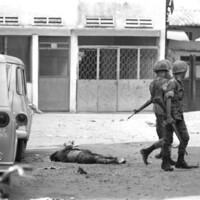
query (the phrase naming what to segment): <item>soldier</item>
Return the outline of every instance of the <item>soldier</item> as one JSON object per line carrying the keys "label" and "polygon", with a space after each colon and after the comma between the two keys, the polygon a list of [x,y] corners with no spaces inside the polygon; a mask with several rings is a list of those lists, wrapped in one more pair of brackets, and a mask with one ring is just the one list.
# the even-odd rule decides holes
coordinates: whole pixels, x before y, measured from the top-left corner
{"label": "soldier", "polygon": [[[157,62],[154,66],[154,72],[156,73],[156,77],[150,84],[149,88],[151,95],[151,99],[144,104],[141,108],[143,108],[152,103],[154,104],[154,110],[156,118],[156,129],[159,140],[149,147],[145,149],[141,149],[140,152],[142,154],[143,160],[146,165],[150,163],[147,160],[150,153],[154,150],[162,147],[163,138],[163,134],[165,131],[165,127],[164,120],[166,113],[160,105],[158,105],[156,101],[158,100],[163,102],[164,104],[164,93],[167,87],[168,81],[171,77],[169,73],[170,68],[171,70],[171,65],[170,61],[166,60],[162,60]],[[169,160],[171,165],[175,165],[175,162],[170,158]],[[162,149],[160,153],[157,157],[157,158],[161,157],[162,153]],[[140,111],[140,107],[136,112],[136,113]]]}
{"label": "soldier", "polygon": [[184,86],[182,81],[184,78],[187,71],[187,64],[183,61],[178,60],[173,63],[173,67],[172,70],[174,78],[170,80],[167,88],[165,96],[166,98],[166,108],[167,116],[166,123],[167,123],[166,127],[166,131],[164,132],[163,139],[163,160],[161,166],[162,169],[166,171],[173,171],[173,169],[170,164],[169,162],[170,156],[170,152],[169,150],[171,145],[173,141],[173,132],[174,130],[172,124],[173,122],[179,132],[179,134],[181,138],[180,144],[178,150],[178,159],[174,167],[179,168],[189,169],[195,166],[189,166],[184,159],[184,156],[186,152],[186,148],[188,144],[189,139],[189,135],[187,129],[184,119],[183,112],[183,104],[184,90]]}

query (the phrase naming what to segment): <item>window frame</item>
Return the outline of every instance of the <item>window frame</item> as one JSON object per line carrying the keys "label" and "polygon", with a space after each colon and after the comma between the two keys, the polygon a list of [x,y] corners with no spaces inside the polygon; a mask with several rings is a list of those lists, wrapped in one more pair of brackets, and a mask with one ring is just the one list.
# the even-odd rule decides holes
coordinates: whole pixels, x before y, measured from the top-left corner
{"label": "window frame", "polygon": [[[154,77],[153,75],[152,78],[141,78],[140,73],[141,75],[140,69],[141,71],[141,59],[140,61],[141,55],[141,49],[153,49],[157,50],[157,58],[154,60],[158,60],[159,58],[159,47],[155,46],[103,46],[105,45],[99,46],[81,46],[83,45],[79,46],[79,53],[82,52],[83,49],[96,49],[97,51],[97,58],[96,67],[97,75],[96,79],[89,79],[81,78],[79,77],[80,71],[79,64],[78,67],[78,71],[77,75],[78,80],[144,80],[153,79]],[[100,53],[101,49],[117,49],[117,70],[117,74],[116,79],[99,79],[100,61]],[[136,74],[137,72],[137,77],[135,78],[131,78],[121,79],[120,76],[120,53],[121,49],[136,49],[137,51],[137,69]],[[153,68],[152,70],[152,75],[153,73]]]}

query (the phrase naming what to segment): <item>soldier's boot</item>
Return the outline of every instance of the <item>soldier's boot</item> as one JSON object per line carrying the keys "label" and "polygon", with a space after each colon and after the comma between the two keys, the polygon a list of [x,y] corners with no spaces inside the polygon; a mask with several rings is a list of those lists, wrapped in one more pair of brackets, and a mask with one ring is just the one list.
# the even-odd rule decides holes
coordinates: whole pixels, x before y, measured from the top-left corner
{"label": "soldier's boot", "polygon": [[169,157],[163,157],[162,160],[161,168],[165,171],[173,171],[174,170],[169,163]]}
{"label": "soldier's boot", "polygon": [[148,158],[149,154],[146,149],[141,149],[140,152],[141,153],[144,164],[146,165],[151,164],[148,162]]}
{"label": "soldier's boot", "polygon": [[176,169],[177,168],[187,169],[196,168],[196,166],[192,166],[188,165],[186,161],[184,159],[184,154],[179,154],[178,157],[177,161],[175,165]]}
{"label": "soldier's boot", "polygon": [[154,144],[149,147],[145,149],[141,149],[140,152],[142,156],[144,164],[147,165],[151,163],[149,162],[148,161],[148,157],[152,151],[156,149],[155,145]]}
{"label": "soldier's boot", "polygon": [[170,156],[168,160],[170,165],[175,166],[176,164],[177,163],[173,160],[172,159]]}
{"label": "soldier's boot", "polygon": [[161,159],[162,157],[162,148],[160,152],[161,153],[156,154],[155,157],[157,159]]}

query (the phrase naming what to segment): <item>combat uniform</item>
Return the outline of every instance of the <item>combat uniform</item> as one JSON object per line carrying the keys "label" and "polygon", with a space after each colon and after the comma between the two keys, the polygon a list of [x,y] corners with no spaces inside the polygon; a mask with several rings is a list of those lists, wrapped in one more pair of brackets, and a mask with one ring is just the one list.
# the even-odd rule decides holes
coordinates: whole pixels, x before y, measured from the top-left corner
{"label": "combat uniform", "polygon": [[168,80],[163,77],[157,77],[157,78],[153,80],[150,84],[149,89],[150,91],[153,104],[153,108],[156,118],[156,129],[159,139],[162,139],[165,131],[165,126],[163,122],[164,122],[165,112],[161,106],[156,102],[159,101],[164,105],[164,94],[167,88]]}
{"label": "combat uniform", "polygon": [[174,77],[174,78],[170,80],[167,88],[165,96],[166,98],[166,132],[164,132],[163,139],[163,160],[161,166],[162,169],[166,171],[172,171],[173,169],[170,165],[169,158],[170,160],[170,147],[173,141],[173,131],[176,131],[175,130],[179,133],[180,137],[180,143],[178,151],[178,157],[177,161],[175,165],[176,168],[182,168],[187,169],[194,168],[198,167],[198,165],[194,166],[188,165],[184,159],[185,154],[189,139],[189,136],[185,122],[183,112],[183,104],[184,90],[184,86],[182,81],[185,76],[186,71],[188,66],[187,65],[184,61],[178,60],[173,63],[173,67],[172,70]]}
{"label": "combat uniform", "polygon": [[[182,140],[182,141],[179,146],[178,153],[180,155],[184,155],[189,140],[189,136],[186,125],[184,120],[183,111],[183,105],[184,89],[183,82],[174,78],[170,80],[166,93],[166,98],[171,98],[171,116],[175,122],[176,126],[179,131],[180,136]],[[163,156],[169,156],[169,150],[171,145],[173,141],[173,128],[170,124],[166,126],[166,131],[163,138]]]}
{"label": "combat uniform", "polygon": [[[164,70],[166,72],[170,70],[171,68],[171,63],[167,60],[161,60],[156,63],[154,67],[154,71],[157,75],[157,77],[151,82],[149,86],[149,90],[151,95],[151,101],[148,101],[153,103],[153,108],[156,118],[156,131],[159,138],[159,140],[149,147],[145,149],[141,149],[140,152],[142,154],[143,160],[146,165],[149,164],[147,160],[150,153],[156,149],[161,148],[162,148],[163,140],[163,136],[166,130],[164,121],[166,118],[165,106],[164,99],[165,92],[167,88],[168,82],[171,77],[169,73],[165,73],[165,75],[158,75],[157,73]],[[175,165],[175,162],[170,158],[169,157],[169,161],[171,165]],[[161,158],[162,156],[162,149],[160,154],[158,154],[157,158]]]}

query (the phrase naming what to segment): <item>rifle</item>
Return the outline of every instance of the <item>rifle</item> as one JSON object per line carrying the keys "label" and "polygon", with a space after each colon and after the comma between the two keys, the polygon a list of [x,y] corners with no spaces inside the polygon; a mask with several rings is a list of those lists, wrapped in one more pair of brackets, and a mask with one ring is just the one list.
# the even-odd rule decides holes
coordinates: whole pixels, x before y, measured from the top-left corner
{"label": "rifle", "polygon": [[[154,98],[153,102],[157,104],[166,112],[166,108],[164,103],[161,98],[157,97],[158,98]],[[182,143],[182,139],[181,138],[178,130],[174,119],[172,118],[173,119],[172,123],[172,127],[180,143],[181,141]],[[185,149],[185,153],[188,154],[186,151]]]}
{"label": "rifle", "polygon": [[137,113],[135,111],[134,109],[134,113],[130,115],[127,119],[128,120]]}
{"label": "rifle", "polygon": [[149,105],[153,102],[151,98],[150,100],[149,100],[140,107],[139,108],[134,110],[134,113],[130,115],[127,119],[128,120],[133,116],[138,113]]}

